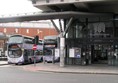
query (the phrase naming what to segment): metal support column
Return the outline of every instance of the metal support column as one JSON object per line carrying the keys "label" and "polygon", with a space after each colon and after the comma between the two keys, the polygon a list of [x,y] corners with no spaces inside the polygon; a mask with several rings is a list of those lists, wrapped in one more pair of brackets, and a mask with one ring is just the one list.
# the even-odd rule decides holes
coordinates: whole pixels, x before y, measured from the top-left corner
{"label": "metal support column", "polygon": [[51,20],[52,23],[58,33],[60,33],[60,32],[59,28],[58,28],[53,20]]}
{"label": "metal support column", "polygon": [[64,67],[65,65],[65,57],[64,59],[65,55],[65,37],[64,39],[63,34],[61,34],[60,37],[60,67]]}
{"label": "metal support column", "polygon": [[112,20],[113,26],[113,37],[117,36],[116,35],[116,31],[115,33],[116,27],[115,18],[115,14],[113,17],[113,22]]}
{"label": "metal support column", "polygon": [[60,30],[62,33],[63,29],[62,31],[62,26],[61,19],[59,19]]}
{"label": "metal support column", "polygon": [[[66,26],[64,31],[58,29],[58,28],[52,19],[51,21],[57,31],[60,35],[59,37],[60,41],[60,47],[59,45],[60,49],[60,67],[64,67],[65,65],[65,38],[64,38],[66,34],[69,29],[73,19],[73,17],[71,18],[70,19],[67,25]],[[59,19],[60,26],[62,30],[62,28],[61,21]]]}
{"label": "metal support column", "polygon": [[71,17],[67,25],[66,26],[65,30],[63,35],[65,36],[68,31],[73,20],[73,16],[72,19]]}
{"label": "metal support column", "polygon": [[65,31],[60,34],[60,67],[64,67],[65,65],[65,36],[70,27],[70,26],[72,22],[73,18],[70,18],[70,19],[65,29]]}

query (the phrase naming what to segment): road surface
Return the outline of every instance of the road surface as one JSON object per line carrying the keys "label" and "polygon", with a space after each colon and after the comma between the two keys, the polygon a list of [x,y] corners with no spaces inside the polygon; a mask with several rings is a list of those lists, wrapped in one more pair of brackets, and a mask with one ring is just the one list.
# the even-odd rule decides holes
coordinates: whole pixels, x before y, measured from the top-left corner
{"label": "road surface", "polygon": [[118,75],[105,75],[101,74],[103,75],[97,74],[80,74],[64,73],[57,73],[47,72],[43,72],[39,71],[35,72],[24,70],[23,69],[20,65],[20,67],[14,66],[3,66],[5,67],[0,67],[0,83],[118,83]]}

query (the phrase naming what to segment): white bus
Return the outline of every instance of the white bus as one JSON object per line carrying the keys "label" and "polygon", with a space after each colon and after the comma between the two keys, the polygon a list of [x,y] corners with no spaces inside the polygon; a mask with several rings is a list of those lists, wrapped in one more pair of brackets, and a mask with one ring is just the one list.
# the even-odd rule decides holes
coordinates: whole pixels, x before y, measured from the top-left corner
{"label": "white bus", "polygon": [[7,55],[8,63],[21,64],[32,63],[35,59],[36,61],[37,62],[42,60],[43,52],[43,45],[37,45],[37,50],[35,52],[35,56],[34,58],[34,53],[33,49],[32,49],[34,44],[33,43],[33,37],[30,37],[22,35],[15,34],[15,35],[10,36],[7,43]]}
{"label": "white bus", "polygon": [[52,35],[50,36],[45,36],[44,39],[44,52],[43,56],[44,54],[43,59],[45,62],[54,62],[52,61],[56,62],[59,62],[60,60],[59,61],[60,57],[55,56],[54,53],[54,52],[57,47],[57,36],[56,35]]}

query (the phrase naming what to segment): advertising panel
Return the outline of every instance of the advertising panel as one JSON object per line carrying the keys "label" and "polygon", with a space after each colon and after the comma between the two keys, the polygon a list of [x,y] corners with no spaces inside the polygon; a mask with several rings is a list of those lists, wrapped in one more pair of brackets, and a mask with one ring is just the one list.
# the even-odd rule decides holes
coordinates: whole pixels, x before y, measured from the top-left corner
{"label": "advertising panel", "polygon": [[69,51],[69,57],[72,58],[81,58],[81,48],[70,48]]}

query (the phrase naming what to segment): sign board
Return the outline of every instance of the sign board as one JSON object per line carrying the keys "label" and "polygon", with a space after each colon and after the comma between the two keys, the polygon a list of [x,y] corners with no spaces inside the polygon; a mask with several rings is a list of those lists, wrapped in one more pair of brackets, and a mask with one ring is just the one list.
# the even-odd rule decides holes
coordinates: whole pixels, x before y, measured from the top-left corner
{"label": "sign board", "polygon": [[75,57],[74,49],[69,49],[69,57],[71,58]]}
{"label": "sign board", "polygon": [[32,49],[35,50],[37,50],[37,46],[38,45],[34,44]]}
{"label": "sign board", "polygon": [[72,58],[81,58],[81,48],[70,48],[69,51],[69,57]]}
{"label": "sign board", "polygon": [[55,49],[55,57],[59,57],[60,56],[59,53],[59,49]]}
{"label": "sign board", "polygon": [[75,57],[77,58],[81,58],[81,48],[75,48]]}

